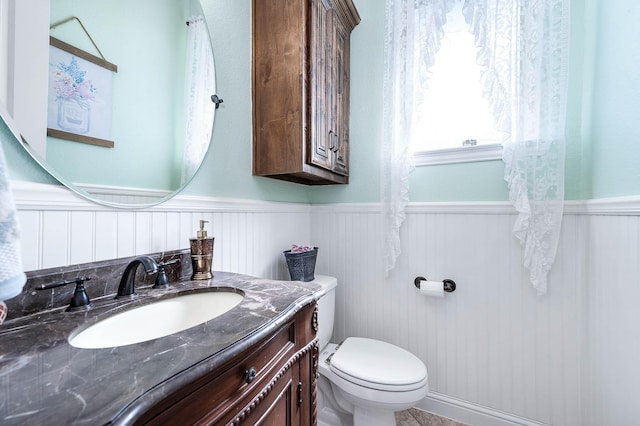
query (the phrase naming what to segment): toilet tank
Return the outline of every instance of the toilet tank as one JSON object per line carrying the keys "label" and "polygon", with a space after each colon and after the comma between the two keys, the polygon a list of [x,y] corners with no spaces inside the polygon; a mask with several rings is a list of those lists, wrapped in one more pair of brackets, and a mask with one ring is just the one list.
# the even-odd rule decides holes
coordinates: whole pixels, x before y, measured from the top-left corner
{"label": "toilet tank", "polygon": [[333,331],[335,308],[335,289],[337,285],[337,279],[333,277],[319,275],[315,275],[315,278],[312,282],[321,286],[320,296],[317,302],[318,306],[318,336],[320,349],[324,348],[330,341]]}

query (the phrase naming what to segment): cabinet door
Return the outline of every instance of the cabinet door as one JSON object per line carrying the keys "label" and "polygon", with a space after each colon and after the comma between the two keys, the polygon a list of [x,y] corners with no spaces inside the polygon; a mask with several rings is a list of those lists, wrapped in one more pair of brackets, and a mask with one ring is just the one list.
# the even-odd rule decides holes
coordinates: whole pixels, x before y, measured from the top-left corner
{"label": "cabinet door", "polygon": [[332,84],[331,80],[332,66],[332,17],[330,6],[323,0],[311,0],[311,19],[312,25],[309,30],[310,38],[310,56],[311,60],[310,64],[311,82],[309,89],[311,93],[310,99],[311,107],[309,122],[311,129],[308,143],[310,156],[309,162],[314,165],[331,170],[333,153],[331,149],[331,144],[333,131],[330,125],[331,113],[331,98]]}
{"label": "cabinet door", "polygon": [[259,404],[256,409],[241,422],[242,425],[279,426],[296,426],[300,425],[300,416],[298,402],[298,369],[296,365],[295,367],[290,369],[278,380],[270,391]]}
{"label": "cabinet door", "polygon": [[317,342],[310,351],[301,356],[298,362],[293,365],[284,376],[279,379],[268,394],[261,401],[256,409],[240,423],[243,425],[280,426],[290,425],[309,426],[317,426],[317,364],[319,357],[319,350]]}
{"label": "cabinet door", "polygon": [[312,59],[312,82],[314,93],[312,100],[315,110],[312,109],[311,124],[316,127],[312,133],[311,148],[311,163],[341,175],[348,175],[349,99],[349,48],[350,32],[338,13],[323,0],[312,0],[312,21],[314,25],[312,31]]}
{"label": "cabinet door", "polygon": [[349,74],[350,46],[350,33],[343,22],[339,19],[339,15],[335,13],[334,24],[334,54],[333,58],[334,66],[334,80],[335,84],[333,109],[334,113],[334,119],[335,139],[332,145],[332,149],[334,153],[333,171],[339,174],[348,175],[349,131],[349,119],[350,87],[349,82],[350,78]]}

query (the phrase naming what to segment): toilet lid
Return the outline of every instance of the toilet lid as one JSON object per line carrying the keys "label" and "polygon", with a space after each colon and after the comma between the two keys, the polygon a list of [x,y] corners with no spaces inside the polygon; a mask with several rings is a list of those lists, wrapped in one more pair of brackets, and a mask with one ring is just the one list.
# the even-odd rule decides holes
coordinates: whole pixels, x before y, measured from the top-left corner
{"label": "toilet lid", "polygon": [[427,384],[427,370],[422,361],[408,351],[391,344],[373,339],[354,337],[350,337],[343,342],[331,358],[330,369],[337,375],[348,381],[364,386],[375,389],[398,391],[412,390]]}

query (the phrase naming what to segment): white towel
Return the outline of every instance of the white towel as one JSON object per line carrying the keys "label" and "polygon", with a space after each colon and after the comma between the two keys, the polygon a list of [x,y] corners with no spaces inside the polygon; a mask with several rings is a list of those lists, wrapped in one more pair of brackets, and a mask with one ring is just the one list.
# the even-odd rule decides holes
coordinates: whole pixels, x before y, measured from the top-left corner
{"label": "white towel", "polygon": [[0,301],[8,300],[20,294],[26,281],[26,276],[22,269],[21,253],[20,248],[18,219],[12,194],[9,183],[9,175],[6,164],[4,153],[0,145]]}

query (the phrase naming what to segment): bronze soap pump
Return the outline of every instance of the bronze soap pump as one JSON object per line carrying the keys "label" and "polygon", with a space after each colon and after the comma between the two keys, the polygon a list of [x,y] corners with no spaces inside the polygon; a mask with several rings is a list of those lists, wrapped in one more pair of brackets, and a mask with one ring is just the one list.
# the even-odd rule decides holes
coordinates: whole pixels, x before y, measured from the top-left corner
{"label": "bronze soap pump", "polygon": [[211,271],[213,254],[214,238],[209,238],[204,227],[208,221],[200,220],[200,228],[197,232],[197,238],[190,238],[190,243],[192,266],[193,271],[192,280],[206,280],[210,279],[214,276]]}

